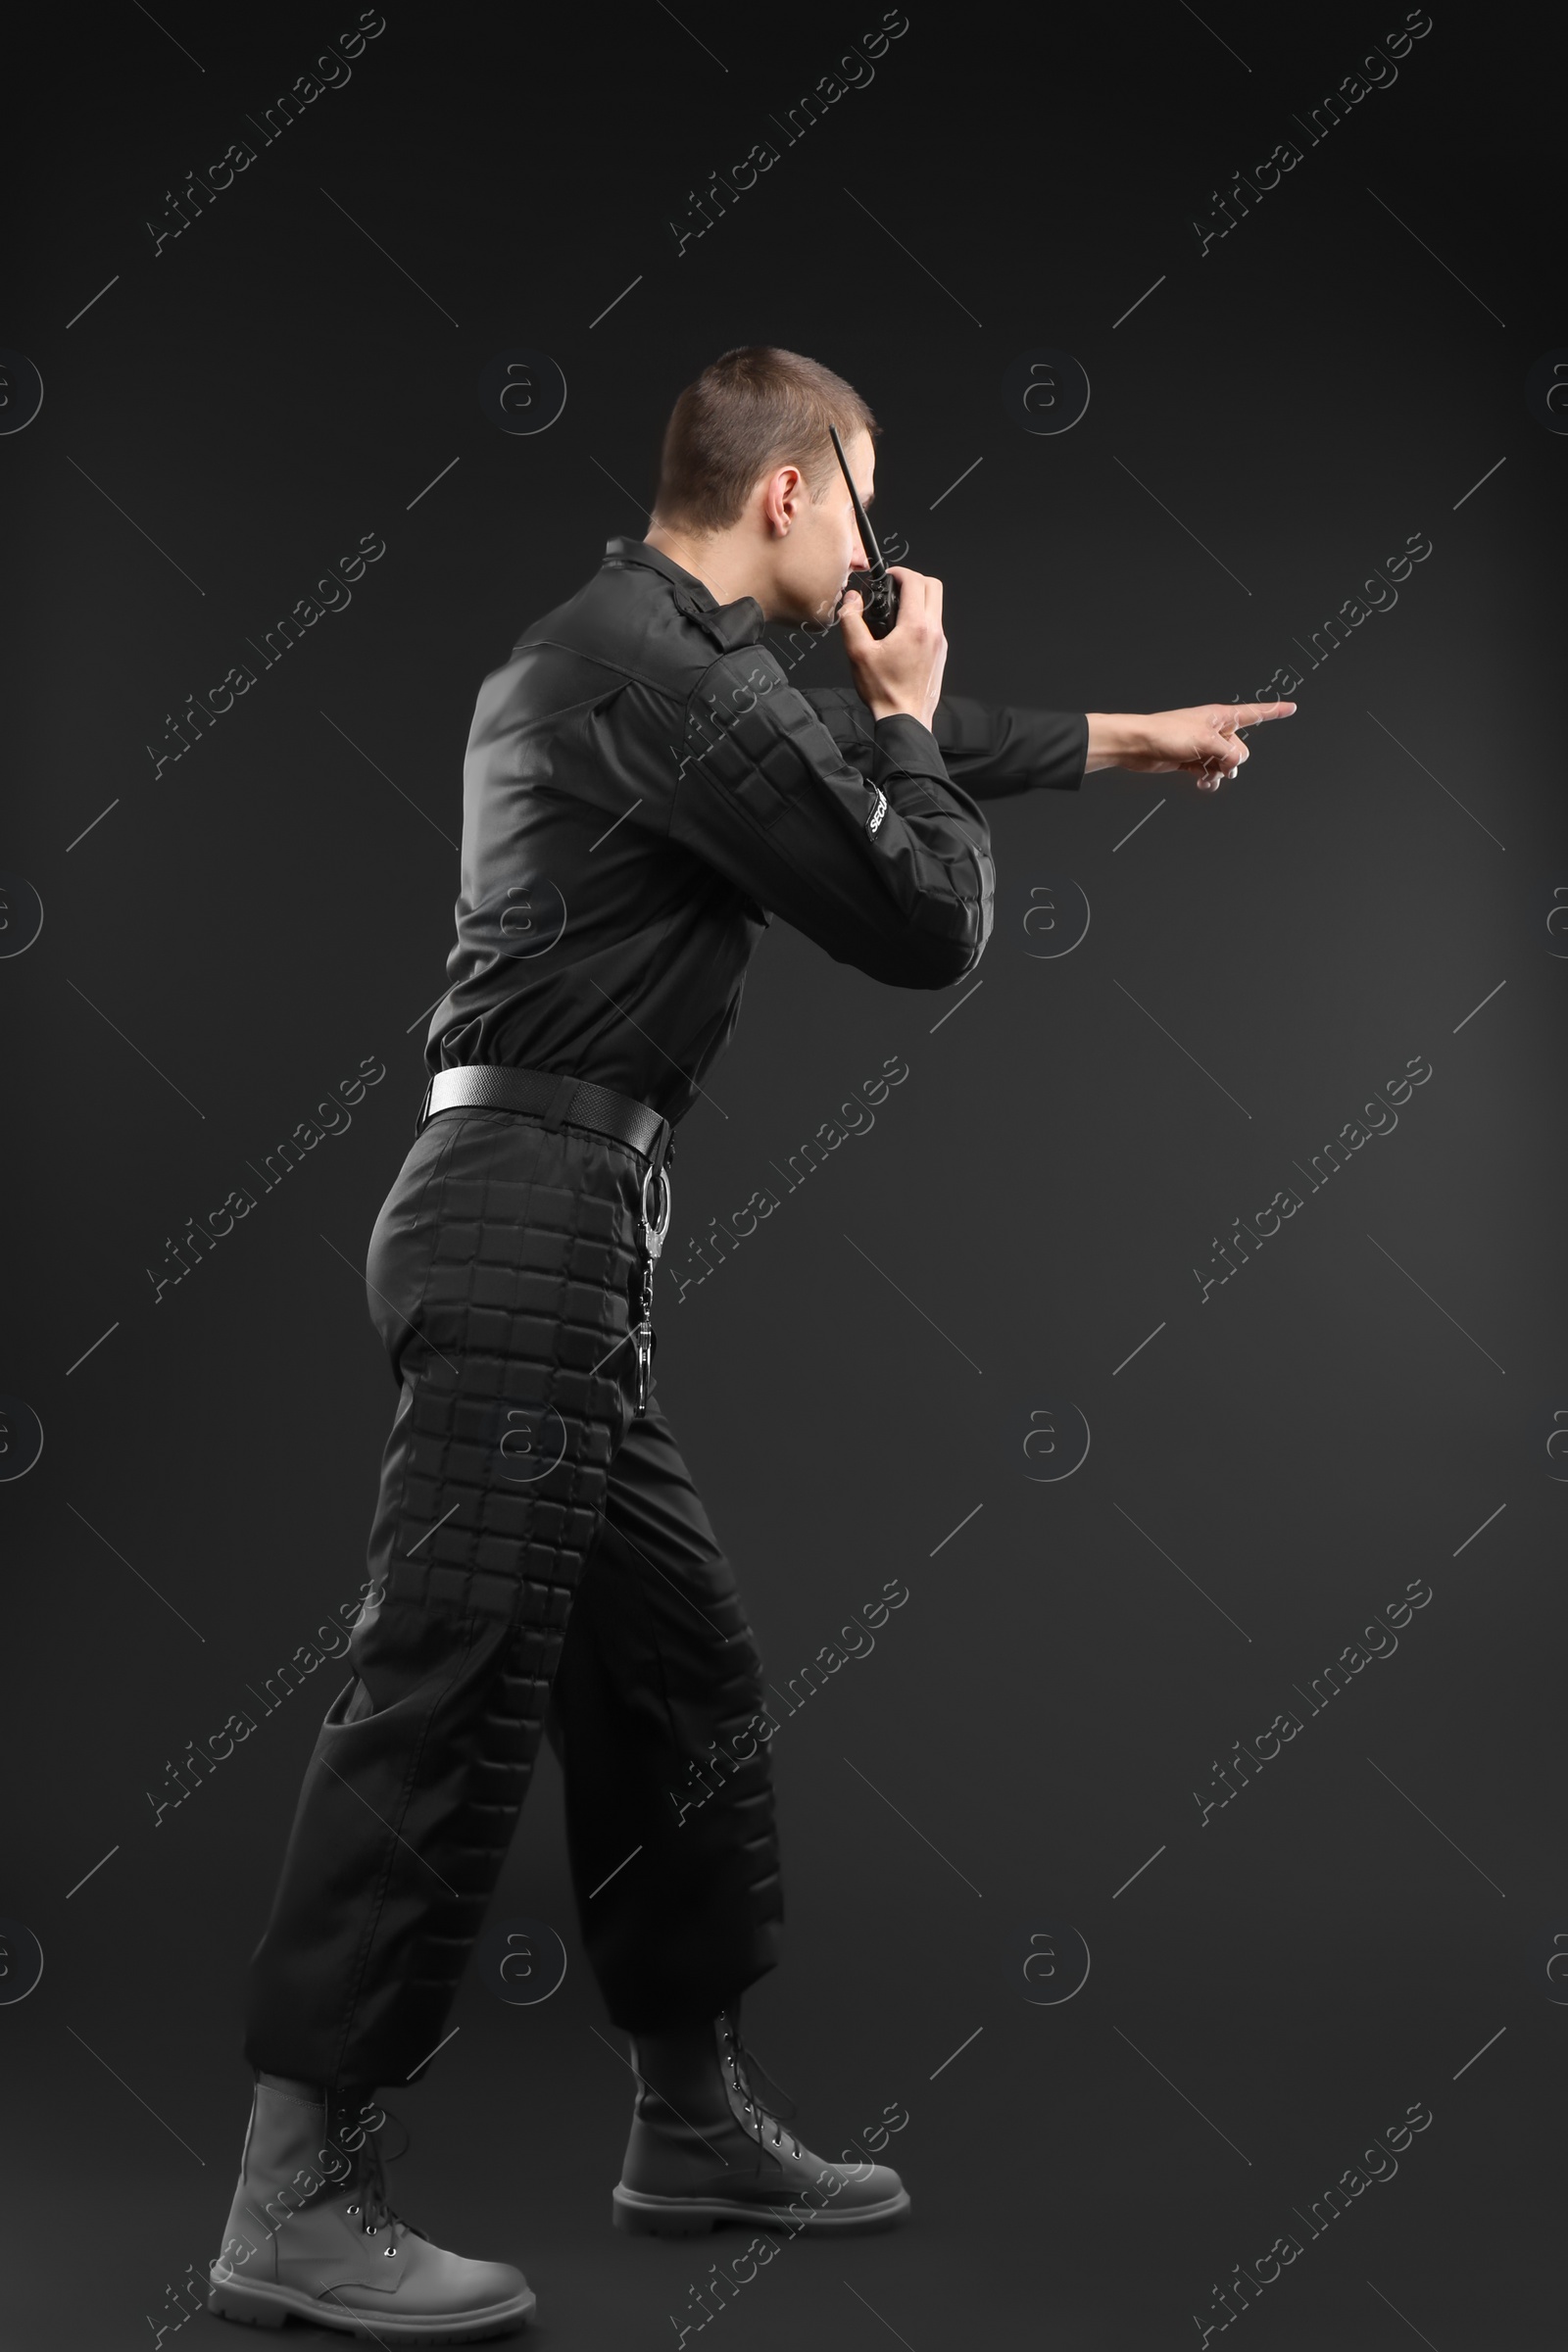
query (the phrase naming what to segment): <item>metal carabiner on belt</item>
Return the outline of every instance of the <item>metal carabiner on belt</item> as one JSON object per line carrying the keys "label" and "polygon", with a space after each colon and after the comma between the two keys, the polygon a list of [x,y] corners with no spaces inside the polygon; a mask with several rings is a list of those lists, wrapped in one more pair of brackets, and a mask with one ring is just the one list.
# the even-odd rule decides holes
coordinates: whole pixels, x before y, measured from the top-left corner
{"label": "metal carabiner on belt", "polygon": [[[670,1180],[662,1155],[644,1171],[641,1194],[639,1239],[644,1252],[641,1316],[631,1335],[635,1351],[637,1387],[636,1409],[639,1415],[647,1410],[655,1338],[652,1326],[653,1292],[655,1271],[669,1225],[672,1202]],[[657,1219],[651,1207],[651,1192],[659,1202]]]}

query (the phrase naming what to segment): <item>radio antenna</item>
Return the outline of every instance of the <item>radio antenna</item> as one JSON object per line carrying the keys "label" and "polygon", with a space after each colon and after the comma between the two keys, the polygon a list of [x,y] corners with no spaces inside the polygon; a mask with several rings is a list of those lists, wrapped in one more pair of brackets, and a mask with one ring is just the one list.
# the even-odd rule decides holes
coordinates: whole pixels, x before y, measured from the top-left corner
{"label": "radio antenna", "polygon": [[880,580],[887,575],[888,567],[855,484],[837,427],[829,423],[830,436],[851,496],[853,508],[862,547],[867,557],[870,577]]}

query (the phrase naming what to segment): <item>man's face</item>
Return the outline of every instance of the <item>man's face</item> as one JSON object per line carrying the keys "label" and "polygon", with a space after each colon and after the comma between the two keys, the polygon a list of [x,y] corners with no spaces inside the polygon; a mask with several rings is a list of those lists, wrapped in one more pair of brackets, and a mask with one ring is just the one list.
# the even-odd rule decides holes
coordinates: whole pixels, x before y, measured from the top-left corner
{"label": "man's face", "polygon": [[[868,561],[859,536],[848,488],[835,462],[824,495],[814,503],[803,483],[791,510],[789,534],[774,543],[772,564],[775,611],[768,616],[826,628],[832,622],[851,570],[865,570]],[[870,508],[874,482],[874,450],[870,436],[863,428],[846,443],[846,457],[863,507]]]}

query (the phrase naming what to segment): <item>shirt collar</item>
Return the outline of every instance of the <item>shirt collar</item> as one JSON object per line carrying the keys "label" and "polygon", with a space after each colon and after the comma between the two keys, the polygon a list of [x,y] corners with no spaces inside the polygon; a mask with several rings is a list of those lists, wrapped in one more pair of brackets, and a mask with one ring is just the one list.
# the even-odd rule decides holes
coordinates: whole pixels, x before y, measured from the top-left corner
{"label": "shirt collar", "polygon": [[606,543],[605,564],[642,566],[662,574],[677,591],[676,604],[723,650],[758,642],[763,633],[763,615],[758,600],[747,596],[721,607],[704,582],[643,540],[616,536]]}

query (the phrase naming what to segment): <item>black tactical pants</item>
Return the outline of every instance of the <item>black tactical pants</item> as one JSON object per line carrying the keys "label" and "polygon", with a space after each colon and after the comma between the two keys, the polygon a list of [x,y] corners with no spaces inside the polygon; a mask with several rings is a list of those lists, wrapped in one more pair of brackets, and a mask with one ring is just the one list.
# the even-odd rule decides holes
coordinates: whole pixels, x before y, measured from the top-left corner
{"label": "black tactical pants", "polygon": [[[400,1391],[368,1547],[374,1588],[351,1637],[352,1682],[329,1708],[304,1782],[270,1917],[252,1962],[245,2054],[254,2066],[314,2083],[403,2084],[435,2048],[490,1899],[546,1729],[564,1768],[570,1861],[583,1939],[612,2021],[633,2034],[713,2015],[776,1963],[782,1911],[761,1667],[732,1576],[659,1407],[637,1417],[629,1313],[641,1281],[637,1221],[644,1158],[608,1138],[506,1111],[468,1108],[433,1116],[412,1148],[374,1227],[368,1263],[368,1303]],[[712,1741],[732,1760],[715,1774]]]}

